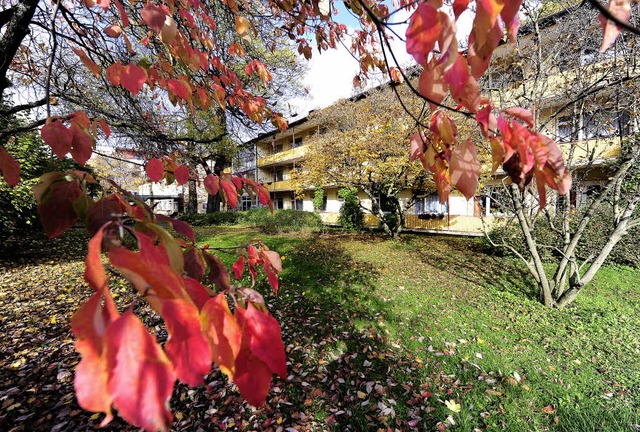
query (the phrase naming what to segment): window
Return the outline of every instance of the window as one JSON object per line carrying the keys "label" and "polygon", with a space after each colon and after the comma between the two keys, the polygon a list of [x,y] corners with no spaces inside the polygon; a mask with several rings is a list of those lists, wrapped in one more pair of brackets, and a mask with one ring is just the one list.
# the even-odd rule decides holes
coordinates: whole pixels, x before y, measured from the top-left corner
{"label": "window", "polygon": [[296,199],[292,197],[291,200],[291,208],[295,210],[299,210],[299,211],[303,210],[303,200],[301,199]]}
{"label": "window", "polygon": [[303,137],[301,136],[296,138],[291,142],[291,148],[296,148],[301,146],[303,142]]}
{"label": "window", "polygon": [[[414,214],[418,215],[425,214],[446,214],[448,210],[447,203],[443,204],[439,203],[439,198],[437,194],[432,194],[430,195],[416,198],[414,205]],[[383,208],[384,211],[384,205]]]}
{"label": "window", "polygon": [[575,120],[573,116],[565,116],[558,119],[556,123],[556,138],[558,142],[563,142],[567,143],[569,142],[576,141],[578,138],[577,130],[574,126],[574,120]]}
{"label": "window", "polygon": [[326,194],[323,198],[322,204],[318,210],[321,211],[326,211],[327,209],[327,204],[328,202]]}
{"label": "window", "polygon": [[284,171],[281,169],[274,171],[273,176],[273,180],[274,182],[283,181]]}
{"label": "window", "polygon": [[284,209],[284,199],[281,195],[280,197],[276,197],[273,202],[275,210],[276,209]]}
{"label": "window", "polygon": [[283,151],[283,144],[281,143],[279,144],[274,144],[273,147],[273,154],[275,154]]}
{"label": "window", "polygon": [[603,111],[593,114],[585,114],[586,120],[585,135],[585,139],[600,138],[604,138],[621,135],[625,136],[629,134],[630,130],[630,118],[627,112],[620,112]]}
{"label": "window", "polygon": [[243,195],[242,197],[241,204],[241,209],[242,211],[246,211],[251,209],[253,204],[251,196],[247,195]]}

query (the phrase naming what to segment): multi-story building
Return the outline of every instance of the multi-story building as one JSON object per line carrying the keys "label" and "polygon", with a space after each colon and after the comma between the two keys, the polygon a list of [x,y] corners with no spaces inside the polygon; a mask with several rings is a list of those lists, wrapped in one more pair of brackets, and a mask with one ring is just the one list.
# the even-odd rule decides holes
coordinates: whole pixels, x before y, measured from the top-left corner
{"label": "multi-story building", "polygon": [[[518,45],[502,44],[495,52],[491,68],[481,83],[483,95],[488,96],[499,107],[523,106],[534,112],[536,128],[559,142],[574,179],[574,187],[565,200],[550,199],[551,205],[567,205],[578,207],[606,183],[612,162],[619,157],[625,136],[638,129],[634,114],[640,68],[632,41],[621,40],[603,55],[598,52],[601,35],[595,11],[586,6],[574,6],[546,16],[530,16],[529,22],[522,26]],[[275,208],[313,211],[314,189],[296,191],[290,181],[293,173],[298,170],[308,151],[308,139],[332,126],[320,124],[313,115],[291,122],[288,131],[265,133],[243,145],[235,172],[248,175],[270,188]],[[499,170],[474,199],[468,200],[454,191],[445,205],[440,204],[436,193],[405,190],[400,195],[402,202],[414,204],[407,207],[405,219],[406,228],[474,234],[481,234],[484,227],[509,212],[500,199],[504,172]],[[331,185],[317,185],[324,189],[324,202],[319,212],[326,223],[335,223],[342,203],[337,188]],[[362,192],[360,196],[363,207],[371,209],[371,201]],[[366,224],[377,225],[378,219],[371,214],[366,216]],[[251,208],[250,197],[244,197],[242,209]],[[352,98],[354,106],[363,96]]]}

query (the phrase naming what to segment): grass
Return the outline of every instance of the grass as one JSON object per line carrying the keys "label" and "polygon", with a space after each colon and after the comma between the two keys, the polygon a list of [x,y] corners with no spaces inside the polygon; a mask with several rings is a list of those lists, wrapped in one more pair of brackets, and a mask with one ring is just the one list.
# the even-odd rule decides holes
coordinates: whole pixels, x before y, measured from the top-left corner
{"label": "grass", "polygon": [[[575,304],[563,311],[546,309],[536,301],[536,289],[516,261],[486,255],[476,240],[406,235],[399,241],[390,241],[373,234],[316,233],[310,232],[269,236],[244,229],[198,227],[198,244],[226,249],[258,237],[284,257],[278,297],[271,294],[263,274],[255,287],[265,294],[270,310],[281,324],[288,360],[288,380],[275,379],[266,405],[258,409],[247,406],[218,370],[209,374],[207,388],[193,389],[178,385],[171,403],[176,416],[174,430],[284,430],[337,431],[386,430],[633,431],[640,429],[640,271],[624,267],[605,267]],[[72,370],[79,357],[73,352],[67,322],[72,312],[89,291],[80,282],[83,251],[68,252],[64,261],[58,260],[62,242],[52,254],[0,262],[0,306],[5,312],[0,322],[0,394],[0,430],[88,430],[100,422],[100,416],[80,410],[73,399]],[[237,258],[234,250],[220,249],[219,256],[229,265]],[[115,420],[106,430],[137,430]],[[121,299],[127,299],[126,286],[117,287]],[[28,337],[39,334],[37,347]]]}
{"label": "grass", "polygon": [[[359,430],[385,426],[434,430],[441,423],[462,430],[639,430],[640,420],[640,302],[640,271],[622,267],[606,267],[573,306],[562,311],[545,309],[536,299],[536,289],[516,261],[486,256],[475,240],[416,236],[405,236],[397,243],[369,235],[330,234],[325,236],[281,236],[264,238],[265,242],[285,256],[285,269],[281,276],[282,292],[271,307],[285,323],[298,320],[295,331],[284,333],[290,344],[301,344],[308,348],[288,354],[307,369],[307,376],[340,376],[340,369],[348,363],[350,382],[320,386],[344,403],[315,401],[313,415],[324,420],[333,414],[337,430]],[[201,241],[226,246],[246,240],[245,234],[202,234]],[[444,403],[451,400],[460,405],[460,412],[453,412]],[[315,320],[323,321],[322,332],[314,332]],[[388,414],[379,404],[393,408],[393,417]],[[382,387],[380,392],[371,391],[371,382]],[[295,401],[300,389],[289,389]],[[348,414],[334,414],[349,406]],[[329,365],[323,369],[317,366],[323,360]],[[326,333],[329,322],[334,331]]]}

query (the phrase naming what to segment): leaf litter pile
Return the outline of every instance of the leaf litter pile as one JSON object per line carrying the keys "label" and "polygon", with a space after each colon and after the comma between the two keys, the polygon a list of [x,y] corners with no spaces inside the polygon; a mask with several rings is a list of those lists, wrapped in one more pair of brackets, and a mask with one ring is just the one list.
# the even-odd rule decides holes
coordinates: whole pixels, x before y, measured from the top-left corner
{"label": "leaf litter pile", "polygon": [[[552,394],[558,381],[556,367],[573,376],[584,367],[568,360],[569,367],[555,360],[578,348],[551,343],[544,350],[550,364],[537,365],[538,359],[516,360],[520,366],[497,362],[534,348],[532,341],[522,340],[517,346],[498,332],[497,322],[509,322],[520,332],[517,319],[524,312],[535,322],[536,301],[524,301],[527,310],[511,313],[504,309],[504,301],[514,301],[510,292],[497,300],[485,293],[486,283],[507,285],[505,266],[490,268],[476,257],[462,261],[437,250],[462,245],[439,241],[417,251],[413,240],[399,244],[364,235],[356,236],[330,234],[323,236],[273,238],[274,248],[286,255],[279,297],[268,296],[270,310],[281,324],[288,360],[288,380],[275,379],[265,407],[251,408],[216,368],[206,377],[207,387],[194,388],[178,385],[170,403],[174,414],[173,431],[234,430],[303,431],[332,430],[483,430],[526,422],[534,415],[534,425],[553,428],[562,417]],[[75,233],[44,248],[0,261],[0,431],[69,431],[97,429],[103,416],[82,410],[74,399],[73,372],[79,360],[69,328],[70,316],[91,292],[82,279],[85,240]],[[581,391],[603,392],[612,399],[637,407],[637,395],[619,391],[635,386],[635,382],[605,382],[600,387]],[[167,336],[161,320],[142,302],[136,303],[135,311],[163,342]],[[119,305],[130,304],[134,297],[129,286],[116,280],[112,288]],[[135,430],[117,417],[104,430]],[[547,390],[536,392],[537,378],[552,383]],[[446,317],[461,314],[469,321],[453,324]],[[434,270],[455,265],[463,269],[457,273]],[[528,404],[528,415],[514,407]],[[608,369],[603,360],[598,367]]]}

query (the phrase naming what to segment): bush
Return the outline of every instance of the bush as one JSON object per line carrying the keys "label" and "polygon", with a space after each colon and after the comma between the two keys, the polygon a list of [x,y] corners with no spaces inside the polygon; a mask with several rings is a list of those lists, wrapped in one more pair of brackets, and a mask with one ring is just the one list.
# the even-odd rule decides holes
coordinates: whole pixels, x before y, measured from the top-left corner
{"label": "bush", "polygon": [[364,226],[364,214],[360,205],[360,201],[357,194],[357,189],[342,188],[338,192],[339,197],[344,198],[344,203],[340,209],[339,218],[339,222],[344,228],[354,230],[362,230]]}
{"label": "bush", "polygon": [[[603,205],[596,210],[579,242],[576,252],[579,259],[584,259],[599,252],[612,233],[612,212],[610,207]],[[616,245],[606,261],[612,263],[636,267],[640,267],[640,254],[636,251],[640,250],[640,230],[634,228]],[[523,235],[518,223],[514,221],[508,224],[501,224],[493,228],[490,232],[491,238],[499,241],[503,238],[520,253],[527,257],[528,253]],[[560,235],[554,232],[545,218],[538,218],[534,228],[536,242],[543,245],[562,246],[562,241]],[[555,258],[559,257],[559,253],[548,247],[540,247],[539,252],[543,261],[551,261]],[[492,253],[503,255],[511,255],[510,251],[504,248],[496,250],[486,240],[486,249]],[[580,214],[571,219],[572,228],[574,231],[580,219]],[[559,218],[553,222],[559,227],[560,223]]]}
{"label": "bush", "polygon": [[318,214],[310,212],[293,210],[274,210],[273,216],[268,209],[264,208],[239,213],[240,217],[239,222],[247,225],[259,227],[263,232],[270,234],[295,231],[306,229],[314,229],[319,228],[322,224],[322,220]]}
{"label": "bush", "polygon": [[229,225],[237,224],[240,217],[238,212],[213,212],[211,213],[202,213],[198,214],[184,213],[179,216],[179,218],[193,226]]}

